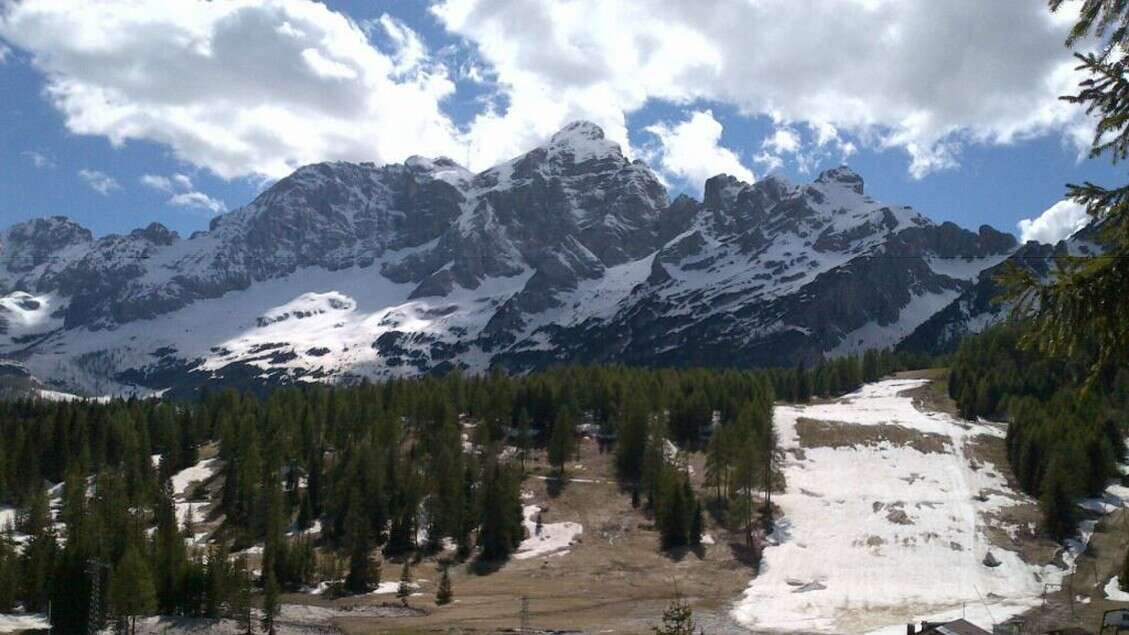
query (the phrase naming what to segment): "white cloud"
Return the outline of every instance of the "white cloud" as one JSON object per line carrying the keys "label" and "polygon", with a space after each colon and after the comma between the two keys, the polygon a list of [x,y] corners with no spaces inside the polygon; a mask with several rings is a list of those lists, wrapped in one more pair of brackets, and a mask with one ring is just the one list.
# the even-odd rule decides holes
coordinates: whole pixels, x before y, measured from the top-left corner
{"label": "white cloud", "polygon": [[763,142],[762,146],[766,151],[770,150],[777,155],[782,154],[793,154],[799,151],[801,143],[799,135],[793,130],[787,127],[779,127],[774,130],[773,134],[766,138]]}
{"label": "white cloud", "polygon": [[168,204],[174,206],[205,210],[215,214],[223,213],[227,208],[223,201],[211,197],[201,192],[195,191],[185,192],[175,194],[168,200]]}
{"label": "white cloud", "polygon": [[1036,240],[1040,242],[1053,244],[1070,236],[1087,225],[1091,219],[1084,206],[1069,200],[1064,200],[1056,203],[1034,219],[1022,219],[1018,223],[1022,241]]}
{"label": "white cloud", "polygon": [[442,66],[429,64],[423,42],[407,27],[389,17],[379,22],[388,33],[388,51],[376,49],[358,24],[312,0],[234,0],[227,2],[172,2],[158,1],[61,3],[50,0],[25,0],[9,4],[0,14],[0,36],[29,53],[31,63],[46,75],[48,96],[72,133],[106,136],[114,145],[139,138],[169,145],[178,158],[227,178],[251,175],[279,178],[302,164],[326,160],[399,161],[413,154],[462,156],[457,132],[438,104],[455,89]]}
{"label": "white cloud", "polygon": [[83,168],[78,171],[79,177],[90,187],[101,195],[107,195],[111,192],[122,188],[115,179],[100,171]]}
{"label": "white cloud", "polygon": [[647,154],[666,173],[684,180],[700,189],[708,178],[721,173],[727,173],[749,183],[756,181],[753,172],[742,164],[738,155],[731,150],[719,145],[723,127],[709,110],[693,112],[690,118],[674,125],[659,123],[645,128],[659,139],[660,146]]}
{"label": "white cloud", "polygon": [[[1063,42],[1070,16],[1051,16],[1042,2],[826,0],[639,0],[631,3],[600,0],[438,0],[432,9],[447,29],[468,41],[455,57],[431,51],[417,33],[389,14],[360,25],[312,0],[230,0],[226,2],[171,2],[159,1],[61,3],[50,0],[14,0],[0,12],[0,37],[22,50],[47,79],[47,94],[72,133],[102,135],[117,145],[138,138],[168,145],[178,158],[224,177],[281,177],[300,164],[326,160],[399,161],[412,154],[466,157],[480,169],[528,149],[573,119],[594,120],[630,154],[626,118],[653,99],[684,105],[700,101],[730,104],[746,115],[768,115],[778,128],[798,135],[802,147],[790,153],[763,147],[758,162],[771,166],[788,159],[806,170],[820,156],[853,154],[858,146],[902,149],[915,178],[957,165],[968,144],[1004,144],[1051,132],[1085,146],[1091,127],[1078,108],[1056,98],[1073,89],[1078,77]],[[456,90],[452,76],[480,83],[493,93],[479,96],[486,108],[460,131],[440,107]]]}
{"label": "white cloud", "polygon": [[[910,173],[916,177],[957,165],[966,144],[1006,144],[1043,133],[1056,133],[1085,144],[1087,125],[1079,108],[1056,99],[1076,86],[1075,62],[1062,44],[1070,16],[1050,14],[1043,2],[844,0],[701,0],[641,0],[634,2],[523,0],[443,0],[432,9],[448,29],[473,41],[485,62],[491,65],[510,102],[506,112],[488,111],[474,122],[469,133],[476,155],[499,149],[495,139],[512,140],[509,153],[572,118],[588,118],[603,126],[610,136],[626,147],[625,116],[655,98],[682,104],[704,99],[733,104],[746,114],[765,114],[781,125],[805,123],[817,128],[850,134],[872,148],[900,148],[910,156]],[[852,154],[855,146],[846,144],[840,150]]]}
{"label": "white cloud", "polygon": [[56,167],[56,164],[52,158],[41,152],[29,150],[21,153],[21,155],[25,157],[38,169],[52,169]]}
{"label": "white cloud", "polygon": [[139,178],[139,182],[143,185],[152,189],[168,192],[172,191],[173,187],[171,180],[167,177],[158,175],[145,174]]}
{"label": "white cloud", "polygon": [[139,180],[141,184],[158,191],[170,194],[170,198],[166,201],[167,205],[178,207],[206,210],[216,214],[226,211],[226,205],[222,200],[216,199],[202,192],[194,190],[191,178],[185,174],[177,173],[170,176],[144,174]]}
{"label": "white cloud", "polygon": [[6,46],[4,43],[0,42],[0,64],[4,64],[7,60],[11,53],[10,47]]}

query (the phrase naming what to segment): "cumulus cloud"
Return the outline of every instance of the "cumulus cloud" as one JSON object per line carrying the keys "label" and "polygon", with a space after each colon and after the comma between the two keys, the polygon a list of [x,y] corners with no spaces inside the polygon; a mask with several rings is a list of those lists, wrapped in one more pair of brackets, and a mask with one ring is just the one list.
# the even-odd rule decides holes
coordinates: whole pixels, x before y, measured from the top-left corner
{"label": "cumulus cloud", "polygon": [[178,173],[168,176],[145,174],[139,178],[139,182],[146,187],[160,191],[171,192],[176,189],[187,190],[191,190],[193,186],[191,178],[183,174]]}
{"label": "cumulus cloud", "polygon": [[36,169],[52,169],[56,167],[56,164],[52,158],[42,152],[30,150],[21,153],[21,155],[28,159]]}
{"label": "cumulus cloud", "polygon": [[[900,2],[892,0],[767,0],[752,2],[733,0],[643,0],[629,3],[583,0],[561,3],[548,0],[443,0],[432,9],[448,29],[473,41],[484,60],[492,65],[510,101],[506,112],[485,112],[473,122],[469,137],[476,143],[499,137],[520,145],[569,119],[583,117],[599,122],[613,139],[626,144],[624,114],[641,108],[650,98],[682,103],[705,99],[734,104],[747,114],[766,114],[785,126],[798,122],[849,134],[872,148],[898,148],[910,155],[909,171],[915,178],[956,165],[966,144],[1005,144],[1044,133],[1059,133],[1082,145],[1088,128],[1079,109],[1056,98],[1073,89],[1078,79],[1069,52],[1061,45],[1071,16],[1049,14],[1044,3],[959,0],[940,2]],[[780,160],[781,155],[765,150],[765,160]]]}
{"label": "cumulus cloud", "polygon": [[743,165],[735,152],[719,145],[723,127],[710,110],[693,112],[689,118],[676,124],[660,123],[649,126],[646,130],[658,138],[659,146],[647,152],[648,158],[667,174],[684,180],[697,188],[702,188],[706,179],[720,173],[727,173],[751,184],[755,179],[753,172]]}
{"label": "cumulus cloud", "polygon": [[455,88],[441,65],[430,65],[422,41],[409,28],[389,17],[376,24],[387,32],[388,50],[377,49],[355,22],[311,0],[233,0],[229,2],[173,2],[161,1],[60,3],[49,0],[25,0],[8,4],[0,13],[0,36],[29,54],[30,62],[46,76],[47,95],[72,133],[106,136],[114,145],[139,138],[168,145],[179,159],[208,168],[225,178],[253,175],[279,178],[304,163],[335,159],[397,161],[415,153],[461,155],[456,130],[439,105]]}
{"label": "cumulus cloud", "polygon": [[184,174],[177,173],[169,176],[146,174],[139,177],[139,182],[146,187],[169,194],[166,204],[171,206],[203,210],[216,214],[226,211],[226,206],[224,202],[194,189],[193,183],[190,177]]}
{"label": "cumulus cloud", "polygon": [[[49,0],[13,0],[0,11],[0,35],[46,76],[47,94],[71,132],[104,136],[117,145],[138,138],[168,145],[178,158],[227,178],[247,176],[278,178],[304,163],[327,160],[399,161],[412,154],[468,157],[472,167],[483,168],[531,148],[571,120],[594,120],[630,154],[626,117],[654,99],[686,106],[699,101],[732,104],[744,115],[769,115],[777,126],[772,147],[762,148],[756,160],[767,167],[794,160],[802,171],[819,152],[849,155],[859,146],[905,151],[909,171],[915,178],[957,165],[968,144],[1004,144],[1050,132],[1085,146],[1090,125],[1078,108],[1056,98],[1073,89],[1078,77],[1063,41],[1071,16],[1052,16],[1041,2],[825,0],[640,0],[628,3],[599,0],[437,0],[431,10],[449,31],[462,38],[456,57],[429,49],[423,37],[389,14],[359,24],[313,0],[231,0],[227,2],[114,2],[60,3]],[[442,109],[456,89],[452,76],[479,84],[480,111],[460,128]],[[786,154],[783,130],[798,134],[802,148]]]}
{"label": "cumulus cloud", "polygon": [[115,179],[100,171],[83,168],[78,171],[78,176],[93,190],[104,196],[108,195],[113,191],[121,189],[121,187]]}
{"label": "cumulus cloud", "polygon": [[1056,203],[1034,219],[1022,219],[1018,223],[1022,241],[1036,240],[1040,242],[1052,244],[1067,238],[1087,225],[1092,218],[1087,214],[1085,207],[1073,201],[1065,200]]}
{"label": "cumulus cloud", "polygon": [[227,209],[223,201],[211,197],[199,191],[191,191],[174,194],[168,201],[169,205],[209,211],[213,214],[219,214]]}

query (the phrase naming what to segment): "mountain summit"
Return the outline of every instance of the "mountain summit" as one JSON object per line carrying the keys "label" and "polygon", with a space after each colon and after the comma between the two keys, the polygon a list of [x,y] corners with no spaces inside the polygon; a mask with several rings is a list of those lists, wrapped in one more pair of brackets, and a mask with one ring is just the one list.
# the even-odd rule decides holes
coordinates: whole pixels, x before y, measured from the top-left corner
{"label": "mountain summit", "polygon": [[448,158],[411,157],[401,165],[326,163],[303,166],[241,208],[215,218],[208,230],[184,239],[160,225],[99,238],[61,216],[18,224],[0,234],[0,355],[58,388],[99,394],[190,387],[206,381],[354,380],[461,368],[478,372],[497,364],[517,372],[565,361],[618,361],[647,364],[783,365],[897,343],[972,286],[979,273],[1016,251],[1015,238],[984,226],[977,234],[948,223],[937,225],[909,208],[881,203],[866,195],[862,177],[846,166],[825,171],[811,184],[797,185],[773,176],[750,185],[725,174],[708,179],[702,202],[682,195],[671,202],[659,178],[642,161],[629,161],[595,124],[576,121],[525,154],[475,175]]}

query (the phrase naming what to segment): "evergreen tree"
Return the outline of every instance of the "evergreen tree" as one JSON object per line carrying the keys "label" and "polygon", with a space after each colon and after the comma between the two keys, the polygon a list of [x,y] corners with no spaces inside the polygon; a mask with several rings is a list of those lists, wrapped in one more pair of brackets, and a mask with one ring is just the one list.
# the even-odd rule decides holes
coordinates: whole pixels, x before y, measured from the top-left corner
{"label": "evergreen tree", "polygon": [[405,557],[403,564],[397,590],[397,596],[406,607],[408,598],[411,594],[412,584],[412,579],[409,559]]}
{"label": "evergreen tree", "polygon": [[[1088,183],[1067,185],[1067,196],[1083,206],[1094,219],[1101,222],[1097,237],[1106,249],[1102,256],[1058,259],[1059,272],[1045,283],[1034,271],[1013,265],[1003,277],[1011,299],[1016,301],[1015,314],[1032,317],[1032,327],[1023,337],[1024,346],[1049,353],[1053,357],[1069,357],[1082,348],[1096,352],[1087,373],[1091,383],[1129,358],[1129,328],[1125,327],[1123,316],[1129,315],[1129,293],[1125,292],[1129,274],[1129,185],[1110,188]],[[1084,0],[1078,8],[1078,18],[1067,40],[1068,46],[1092,36],[1100,40],[1096,46],[1086,45],[1092,52],[1076,55],[1087,78],[1081,82],[1079,92],[1063,99],[1082,106],[1098,119],[1090,151],[1091,158],[1108,155],[1115,164],[1129,156],[1129,127],[1125,113],[1129,103],[1129,77],[1124,70],[1129,63],[1129,49],[1125,46],[1129,32],[1129,4],[1107,0]],[[1063,0],[1049,0],[1053,12],[1065,4]]]}
{"label": "evergreen tree", "polygon": [[17,600],[18,592],[17,573],[19,565],[10,528],[5,529],[0,528],[0,573],[0,613],[13,613]]}
{"label": "evergreen tree", "polygon": [[1066,473],[1057,461],[1051,465],[1044,479],[1042,489],[1044,493],[1042,503],[1046,529],[1055,540],[1062,541],[1073,533],[1075,522],[1074,504],[1068,488]]}
{"label": "evergreen tree", "polygon": [[626,398],[623,408],[618,433],[617,443],[615,451],[616,467],[620,478],[627,481],[634,481],[639,479],[641,475],[643,456],[647,440],[648,415],[639,396],[635,394],[629,394]]}
{"label": "evergreen tree", "polygon": [[449,566],[444,564],[442,567],[441,576],[438,585],[436,595],[436,604],[442,606],[450,603],[453,599],[453,591],[449,573]]}
{"label": "evergreen tree", "polygon": [[263,613],[261,624],[263,631],[269,635],[277,635],[275,621],[280,611],[279,585],[273,572],[266,569],[264,572]]}
{"label": "evergreen tree", "polygon": [[563,409],[558,412],[551,431],[548,449],[549,464],[557,468],[559,476],[563,477],[565,473],[565,465],[569,456],[573,453],[576,444],[575,433],[575,422],[571,413],[567,409]]}
{"label": "evergreen tree", "polygon": [[695,502],[691,519],[689,530],[688,541],[691,546],[696,547],[702,545],[703,521],[703,516],[700,503]]}
{"label": "evergreen tree", "polygon": [[482,488],[482,494],[478,542],[481,549],[481,558],[486,561],[504,560],[520,543],[523,538],[523,531],[519,489],[509,470],[494,460],[485,470]]}
{"label": "evergreen tree", "polygon": [[661,625],[652,629],[656,635],[695,635],[696,626],[693,620],[693,612],[689,605],[679,597],[672,602],[664,611]]}
{"label": "evergreen tree", "polygon": [[125,619],[128,624],[128,632],[132,635],[136,632],[136,619],[139,615],[143,616],[153,614],[157,608],[157,599],[151,572],[148,564],[137,549],[129,546],[115,567],[111,576],[108,596],[116,614]]}
{"label": "evergreen tree", "polygon": [[359,489],[354,488],[353,492],[350,497],[349,510],[346,522],[348,534],[349,548],[349,571],[345,579],[345,589],[352,593],[363,593],[368,591],[371,585],[379,583],[379,579],[374,577],[370,555],[371,547],[369,535],[369,525],[363,513]]}
{"label": "evergreen tree", "polygon": [[231,592],[228,607],[228,616],[235,620],[241,632],[245,635],[253,635],[254,629],[254,620],[253,607],[251,599],[251,591],[252,581],[245,557],[240,557],[237,561],[232,572]]}

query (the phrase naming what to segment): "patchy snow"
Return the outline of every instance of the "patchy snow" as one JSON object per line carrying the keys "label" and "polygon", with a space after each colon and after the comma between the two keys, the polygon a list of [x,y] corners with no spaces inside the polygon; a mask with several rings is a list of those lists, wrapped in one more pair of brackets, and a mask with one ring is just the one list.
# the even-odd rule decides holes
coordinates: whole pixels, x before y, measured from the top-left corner
{"label": "patchy snow", "polygon": [[860,328],[845,334],[838,345],[825,353],[832,357],[840,357],[855,353],[862,353],[869,349],[891,348],[914,331],[918,327],[939,311],[955,300],[961,293],[956,290],[945,290],[939,293],[922,293],[911,297],[909,303],[902,307],[896,320],[888,324],[881,324],[875,321],[870,322]]}
{"label": "patchy snow", "polygon": [[1113,576],[1106,584],[1103,589],[1106,598],[1113,601],[1122,602],[1129,602],[1129,592],[1123,591],[1120,589],[1117,576]]}
{"label": "patchy snow", "polygon": [[0,613],[0,633],[10,633],[21,632],[25,630],[44,629],[50,628],[50,623],[45,614],[6,614]]}
{"label": "patchy snow", "polygon": [[981,272],[997,265],[1004,261],[1014,252],[1009,251],[1004,253],[978,258],[947,258],[936,256],[932,256],[925,259],[930,268],[936,273],[956,279],[968,281],[975,281]]}
{"label": "patchy snow", "polygon": [[583,533],[583,526],[579,523],[571,522],[543,523],[540,532],[537,531],[536,518],[542,507],[535,505],[527,505],[523,507],[524,524],[529,536],[521,542],[514,557],[518,559],[528,559],[543,556],[566,549],[571,546],[575,539]]}
{"label": "patchy snow", "polygon": [[189,487],[194,483],[203,483],[220,471],[223,463],[217,458],[203,460],[192,466],[176,473],[171,479],[175,495],[182,497],[186,495]]}
{"label": "patchy snow", "polygon": [[[983,628],[1037,604],[1045,582],[1060,581],[1066,570],[1026,564],[1017,553],[987,543],[984,515],[1027,498],[1010,490],[997,469],[974,469],[965,455],[965,443],[979,435],[1001,436],[998,426],[966,425],[945,414],[919,412],[901,392],[926,383],[919,380],[892,380],[864,386],[861,390],[830,404],[776,407],[775,420],[782,450],[787,491],[775,498],[784,512],[764,556],[762,568],[734,609],[734,618],[748,627],[761,630],[840,632],[866,632],[888,628],[904,632],[904,623],[937,617],[965,617]],[[946,437],[944,452],[928,453],[884,442],[877,445],[805,448],[795,455],[788,450],[800,447],[795,425],[800,417],[857,425],[894,425]],[[981,563],[989,548],[1001,566],[990,568]]]}
{"label": "patchy snow", "polygon": [[[396,580],[384,581],[377,585],[378,586],[368,593],[370,595],[374,595],[393,594],[398,592],[400,585],[399,579]],[[416,582],[407,583],[409,588],[415,590],[420,588],[420,585]]]}

